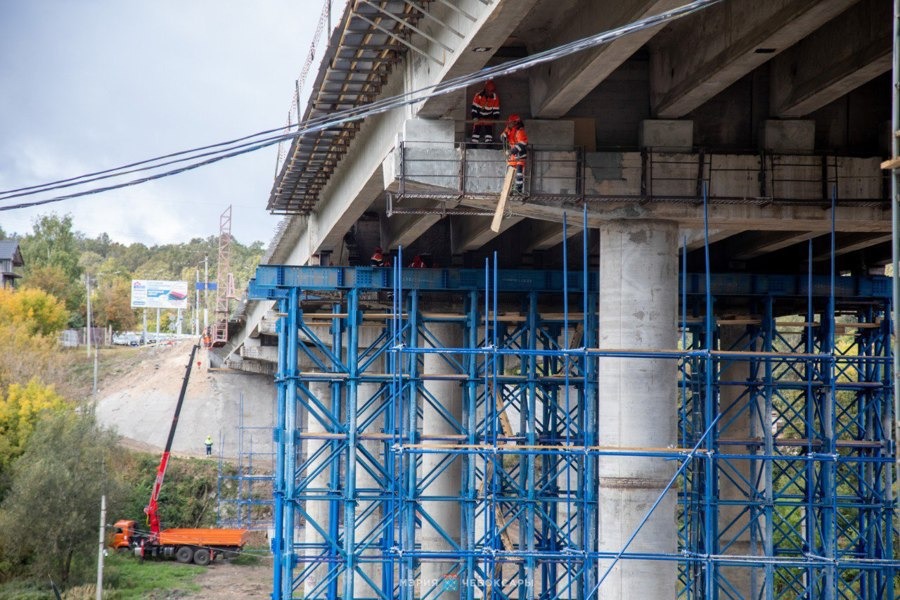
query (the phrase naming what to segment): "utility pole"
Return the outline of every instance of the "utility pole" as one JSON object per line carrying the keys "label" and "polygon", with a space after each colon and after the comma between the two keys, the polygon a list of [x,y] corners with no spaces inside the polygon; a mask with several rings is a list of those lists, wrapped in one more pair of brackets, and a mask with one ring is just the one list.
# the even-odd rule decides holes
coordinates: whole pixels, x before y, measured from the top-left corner
{"label": "utility pole", "polygon": [[196,271],[195,300],[194,323],[194,333],[195,337],[200,337],[200,328],[199,311],[200,304],[199,300],[200,296],[199,282],[200,284],[199,266],[197,266]]}
{"label": "utility pole", "polygon": [[99,351],[99,346],[95,346],[94,360],[93,367],[93,383],[92,396],[95,402],[96,400],[98,385],[98,373]]}
{"label": "utility pole", "polygon": [[85,273],[86,293],[87,302],[86,325],[86,345],[87,357],[91,358],[91,323],[92,319],[91,302],[91,298],[90,277],[88,273]]}
{"label": "utility pole", "polygon": [[204,286],[204,307],[203,311],[204,325],[204,332],[208,327],[208,286],[209,282],[208,271],[208,254],[204,259],[204,270],[205,272],[204,277],[205,281]]}
{"label": "utility pole", "polygon": [[105,494],[101,496],[101,509],[100,516],[99,537],[98,564],[96,590],[96,600],[102,600],[103,569],[104,565],[105,528],[106,510]]}

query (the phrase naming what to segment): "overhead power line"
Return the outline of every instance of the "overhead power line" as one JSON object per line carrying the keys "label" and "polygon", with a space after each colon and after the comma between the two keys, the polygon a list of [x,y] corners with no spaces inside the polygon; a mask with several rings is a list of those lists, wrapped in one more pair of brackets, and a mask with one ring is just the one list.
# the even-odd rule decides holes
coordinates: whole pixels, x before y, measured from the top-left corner
{"label": "overhead power line", "polygon": [[157,169],[178,164],[182,166],[130,180],[37,200],[0,205],[0,211],[14,210],[67,200],[137,185],[203,167],[226,159],[256,151],[278,143],[362,119],[463,89],[474,84],[514,73],[608,43],[625,36],[649,28],[653,28],[700,11],[724,0],[695,0],[674,9],[528,56],[401,94],[303,121],[294,132],[273,135],[285,127],[262,131],[229,141],[182,151],[106,170],[38,185],[0,191],[0,201],[29,196]]}

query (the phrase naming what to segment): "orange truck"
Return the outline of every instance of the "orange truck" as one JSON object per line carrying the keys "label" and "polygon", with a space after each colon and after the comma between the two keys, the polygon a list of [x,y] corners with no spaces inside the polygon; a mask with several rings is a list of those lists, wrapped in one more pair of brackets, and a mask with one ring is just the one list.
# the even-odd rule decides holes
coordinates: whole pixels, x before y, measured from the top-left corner
{"label": "orange truck", "polygon": [[128,551],[133,548],[136,555],[145,557],[150,556],[168,558],[174,558],[179,562],[206,565],[217,557],[229,557],[237,555],[248,542],[249,531],[245,529],[191,528],[174,528],[161,530],[153,543],[149,544],[143,535],[135,531],[135,520],[119,520],[114,525],[114,531],[110,545],[117,550]]}

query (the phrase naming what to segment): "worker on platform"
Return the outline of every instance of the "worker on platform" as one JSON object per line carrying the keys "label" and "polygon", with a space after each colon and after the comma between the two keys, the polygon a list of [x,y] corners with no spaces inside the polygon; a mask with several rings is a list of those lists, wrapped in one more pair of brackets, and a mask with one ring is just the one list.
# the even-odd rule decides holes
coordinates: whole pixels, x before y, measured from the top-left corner
{"label": "worker on platform", "polygon": [[494,122],[500,118],[500,103],[493,80],[487,80],[484,85],[483,89],[475,94],[471,107],[471,117],[474,122],[472,130],[471,141],[474,144],[484,143],[489,144],[493,143]]}
{"label": "worker on platform", "polygon": [[426,264],[420,255],[415,255],[412,261],[409,265],[410,268],[425,268]]}
{"label": "worker on platform", "polygon": [[501,135],[501,139],[508,150],[507,164],[515,168],[515,177],[514,192],[521,195],[524,191],[524,171],[527,158],[527,150],[528,140],[522,120],[518,114],[511,114],[508,119],[506,128]]}
{"label": "worker on platform", "polygon": [[387,267],[391,266],[390,259],[384,255],[382,248],[378,246],[376,246],[372,255],[370,259],[370,265],[374,267]]}
{"label": "worker on platform", "polygon": [[211,435],[208,435],[205,440],[206,456],[211,456],[211,454],[213,442]]}

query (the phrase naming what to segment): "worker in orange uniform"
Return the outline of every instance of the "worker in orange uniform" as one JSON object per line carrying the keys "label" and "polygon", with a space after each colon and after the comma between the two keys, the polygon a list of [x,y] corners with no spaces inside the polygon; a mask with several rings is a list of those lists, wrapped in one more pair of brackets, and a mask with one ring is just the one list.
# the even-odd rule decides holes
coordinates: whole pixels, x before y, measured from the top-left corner
{"label": "worker in orange uniform", "polygon": [[524,193],[524,170],[527,157],[527,150],[528,140],[522,120],[518,114],[513,114],[508,117],[507,125],[504,131],[501,135],[501,139],[508,150],[508,165],[516,168],[514,189],[515,193],[520,194]]}
{"label": "worker in orange uniform", "polygon": [[390,258],[385,256],[381,247],[375,247],[374,251],[370,259],[370,265],[374,267],[390,267],[391,263]]}
{"label": "worker in orange uniform", "polygon": [[471,138],[472,144],[478,144],[482,142],[489,144],[493,143],[494,121],[500,119],[500,103],[493,80],[487,80],[484,85],[483,89],[475,94],[471,107],[471,117],[474,121]]}

